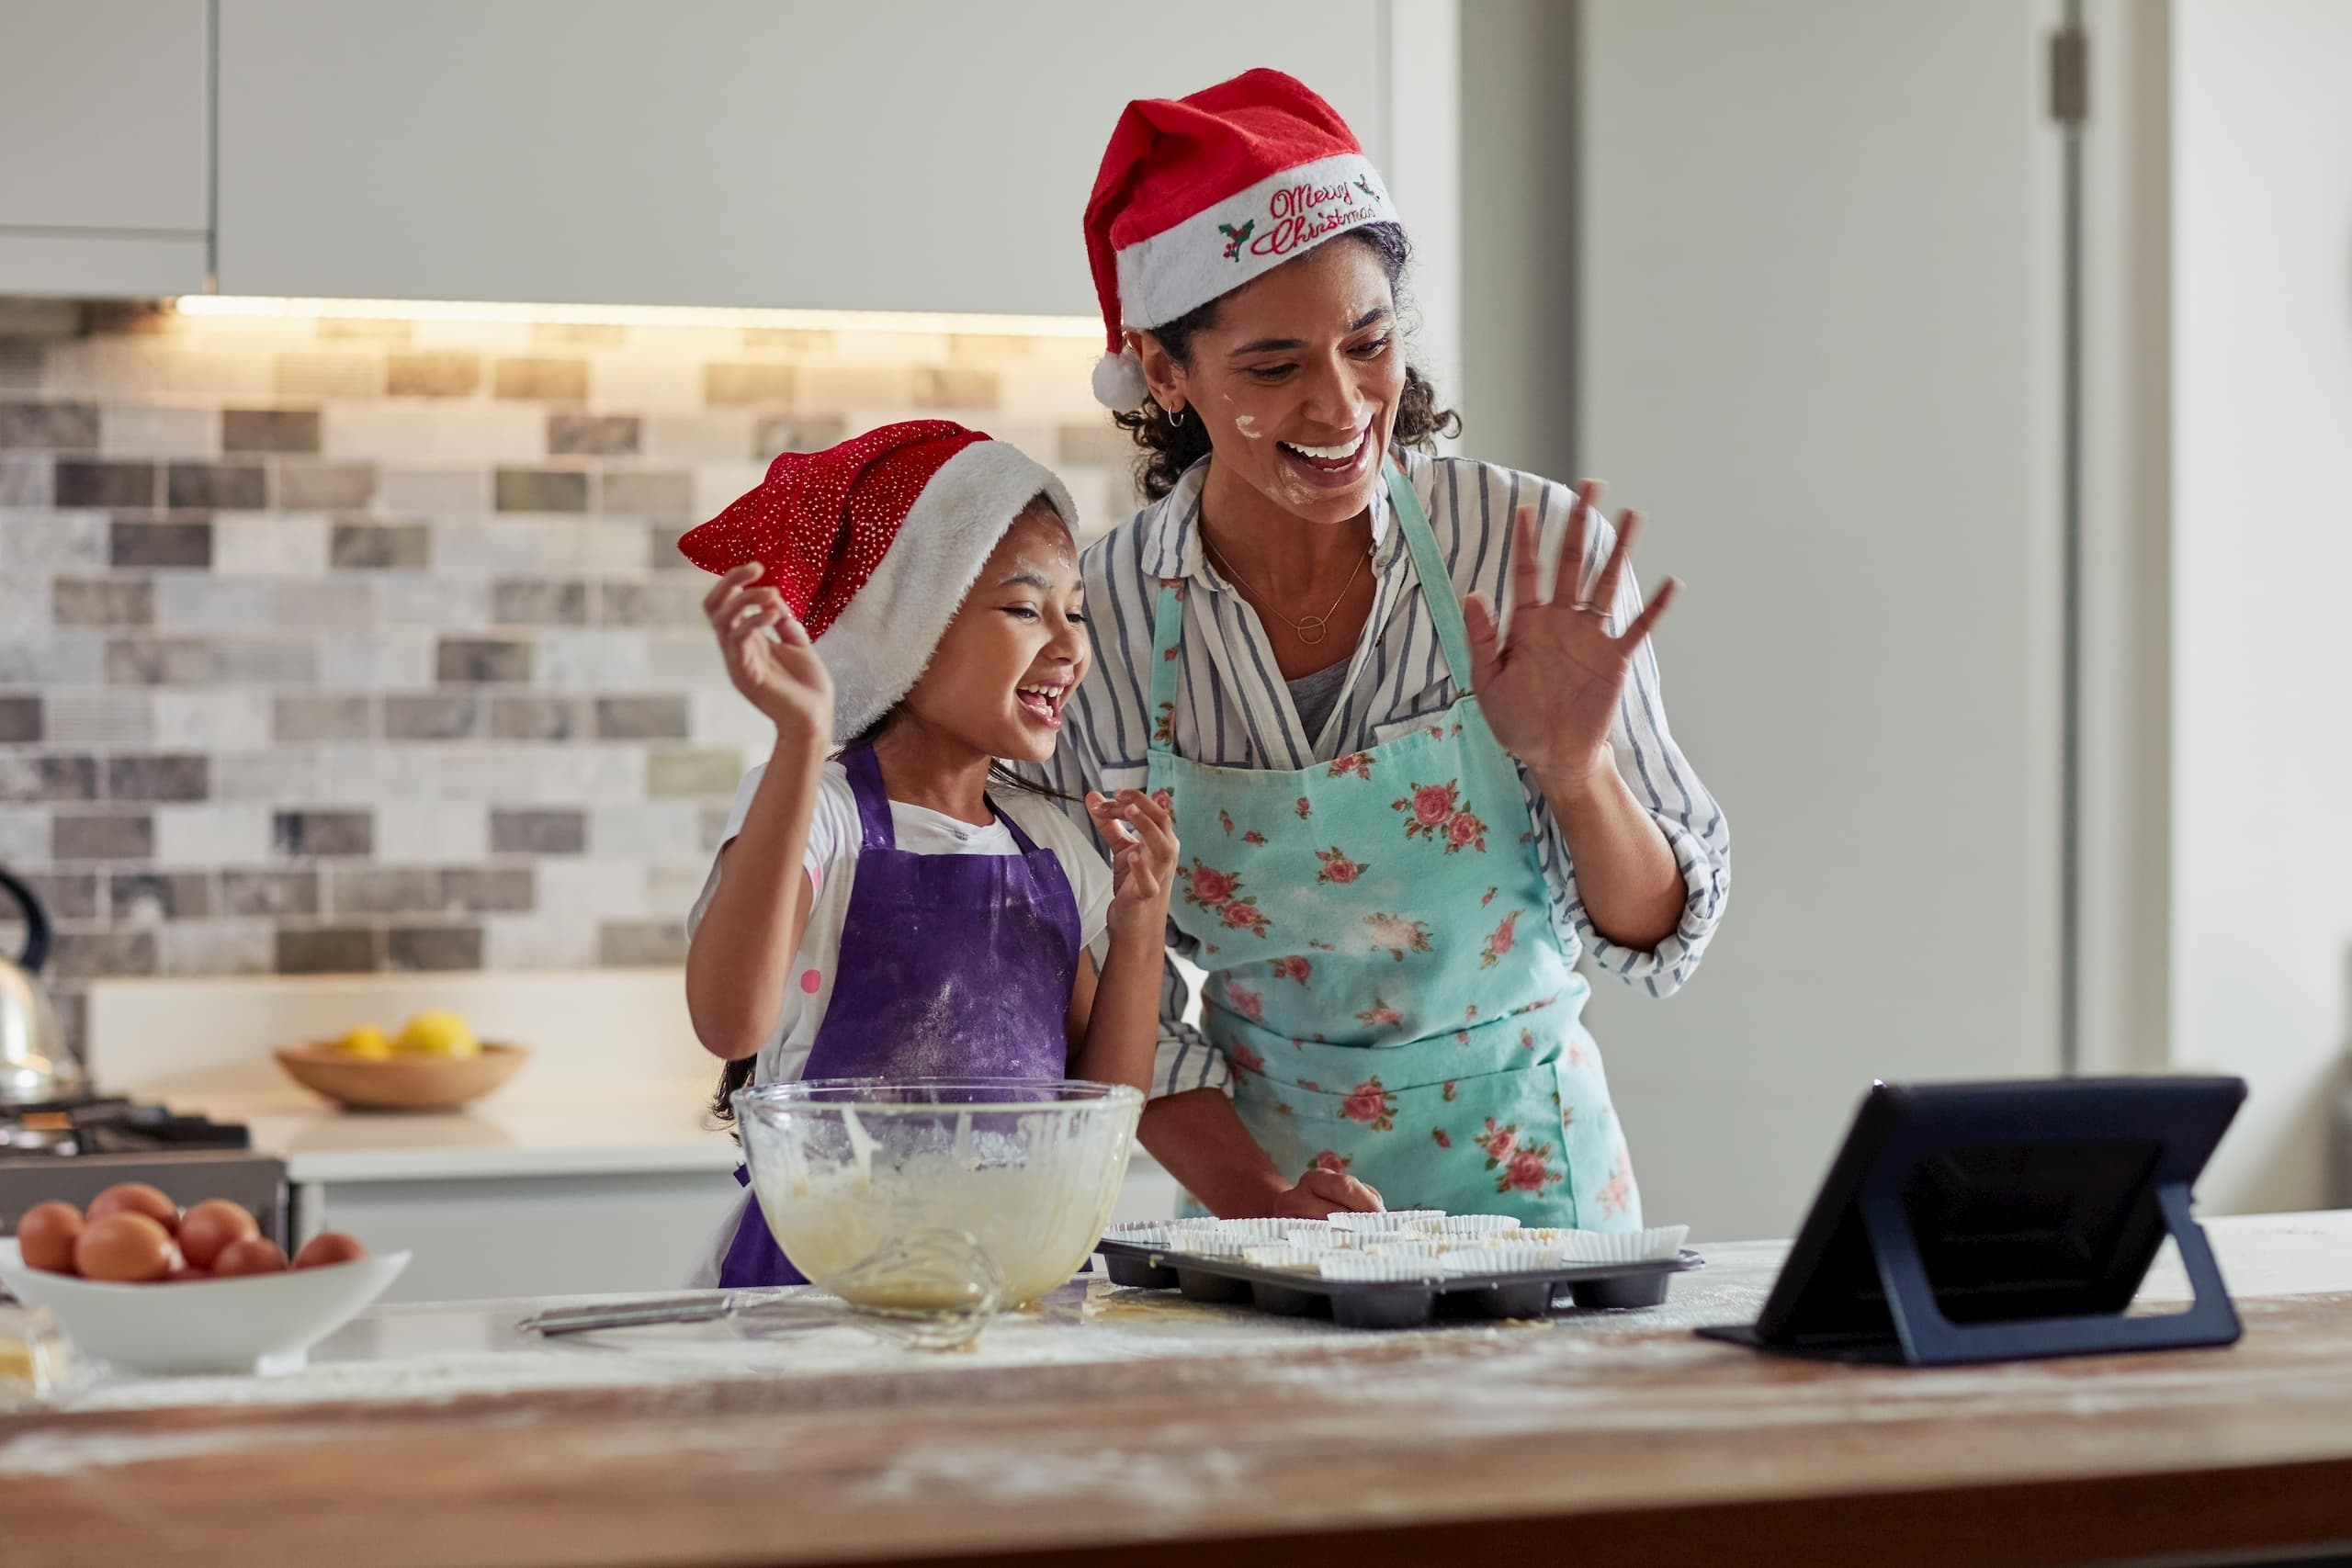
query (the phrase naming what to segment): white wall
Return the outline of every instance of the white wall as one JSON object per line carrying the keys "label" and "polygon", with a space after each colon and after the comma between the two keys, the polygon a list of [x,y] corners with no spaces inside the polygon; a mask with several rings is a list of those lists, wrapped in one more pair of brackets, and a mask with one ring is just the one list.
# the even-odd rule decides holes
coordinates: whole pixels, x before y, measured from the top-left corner
{"label": "white wall", "polygon": [[1672,570],[1690,587],[1657,637],[1668,709],[1686,751],[1729,812],[1734,847],[1730,912],[1690,988],[1661,1005],[1600,978],[1592,1014],[1652,1214],[1713,1235],[1789,1235],[1870,1077],[2026,1077],[2056,1067],[2058,138],[2044,111],[2042,63],[2054,4],[1927,0],[1593,0],[1582,36],[1579,462],[1652,518],[1644,581]]}
{"label": "white wall", "polygon": [[2342,826],[2352,779],[2352,6],[2336,0],[2174,0],[2173,602],[2172,1004],[2177,1066],[2241,1072],[2255,1090],[2202,1192],[2211,1208],[2296,1208],[2320,1201],[2329,1092],[2347,1038],[2346,997],[2352,979],[2352,841]]}

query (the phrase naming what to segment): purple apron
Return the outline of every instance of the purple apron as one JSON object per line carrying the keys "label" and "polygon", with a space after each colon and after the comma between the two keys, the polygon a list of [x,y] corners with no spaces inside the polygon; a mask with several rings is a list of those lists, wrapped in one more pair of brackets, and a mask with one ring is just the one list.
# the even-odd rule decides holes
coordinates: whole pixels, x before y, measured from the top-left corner
{"label": "purple apron", "polygon": [[[1018,847],[1015,855],[918,854],[899,850],[879,764],[869,747],[842,756],[863,830],[832,994],[802,1074],[803,1078],[992,1077],[1057,1079],[1068,1076],[1066,1022],[1082,947],[1076,896],[1055,853],[1038,848],[1018,825],[989,802]],[[721,1288],[806,1283],[779,1249],[752,1195],[720,1268]],[[748,1186],[748,1171],[739,1166],[736,1179]]]}

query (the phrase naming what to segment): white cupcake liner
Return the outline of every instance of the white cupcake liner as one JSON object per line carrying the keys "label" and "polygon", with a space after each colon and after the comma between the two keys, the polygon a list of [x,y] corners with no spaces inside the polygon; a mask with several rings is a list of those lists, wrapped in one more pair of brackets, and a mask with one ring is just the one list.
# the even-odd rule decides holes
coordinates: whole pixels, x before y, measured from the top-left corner
{"label": "white cupcake liner", "polygon": [[1688,1235],[1688,1225],[1657,1227],[1625,1233],[1570,1232],[1563,1238],[1562,1248],[1565,1260],[1581,1264],[1620,1264],[1675,1258]]}
{"label": "white cupcake liner", "polygon": [[1317,1263],[1321,1277],[1329,1280],[1362,1281],[1416,1280],[1437,1278],[1442,1272],[1434,1258],[1375,1255],[1355,1251],[1331,1251],[1317,1255]]}
{"label": "white cupcake liner", "polygon": [[1363,1238],[1360,1250],[1370,1256],[1434,1259],[1449,1248],[1449,1244],[1438,1238],[1411,1235],[1399,1236],[1385,1234]]}
{"label": "white cupcake liner", "polygon": [[1561,1248],[1555,1244],[1524,1243],[1514,1245],[1488,1245],[1449,1249],[1441,1255],[1440,1263],[1450,1274],[1501,1274],[1541,1270],[1558,1267],[1562,1262]]}
{"label": "white cupcake liner", "polygon": [[1164,1222],[1131,1222],[1111,1226],[1104,1232],[1104,1239],[1139,1246],[1151,1247],[1164,1245],[1174,1233],[1171,1225]]}
{"label": "white cupcake liner", "polygon": [[1522,1227],[1516,1216],[1495,1214],[1456,1214],[1448,1216],[1434,1224],[1435,1234],[1447,1237],[1480,1237],[1504,1233],[1516,1233]]}
{"label": "white cupcake liner", "polygon": [[1269,1269],[1314,1272],[1317,1270],[1320,1258],[1329,1254],[1312,1251],[1284,1243],[1250,1246],[1244,1252],[1242,1260],[1252,1266]]}
{"label": "white cupcake liner", "polygon": [[1300,1222],[1285,1218],[1237,1218],[1217,1220],[1211,1223],[1211,1234],[1225,1236],[1244,1238],[1253,1242],[1279,1242],[1286,1239],[1290,1232]]}
{"label": "white cupcake liner", "polygon": [[1204,1258],[1238,1258],[1251,1247],[1262,1244],[1244,1236],[1222,1235],[1207,1231],[1193,1231],[1172,1236],[1165,1245],[1170,1251]]}
{"label": "white cupcake liner", "polygon": [[1348,1247],[1353,1244],[1353,1235],[1327,1225],[1317,1225],[1310,1227],[1295,1227],[1285,1233],[1284,1240],[1291,1246],[1306,1250],[1320,1252]]}
{"label": "white cupcake liner", "polygon": [[1337,1212],[1329,1215],[1329,1223],[1338,1228],[1353,1232],[1410,1230],[1427,1223],[1435,1223],[1446,1218],[1442,1210],[1408,1210],[1371,1213]]}

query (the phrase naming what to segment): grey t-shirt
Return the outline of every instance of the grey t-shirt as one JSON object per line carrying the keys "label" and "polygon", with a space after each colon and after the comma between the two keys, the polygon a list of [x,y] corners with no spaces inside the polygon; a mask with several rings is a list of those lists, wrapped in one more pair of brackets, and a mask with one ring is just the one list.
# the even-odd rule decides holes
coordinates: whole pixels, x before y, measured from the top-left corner
{"label": "grey t-shirt", "polygon": [[1338,701],[1351,660],[1344,658],[1338,662],[1296,680],[1286,682],[1287,689],[1310,744],[1319,737]]}

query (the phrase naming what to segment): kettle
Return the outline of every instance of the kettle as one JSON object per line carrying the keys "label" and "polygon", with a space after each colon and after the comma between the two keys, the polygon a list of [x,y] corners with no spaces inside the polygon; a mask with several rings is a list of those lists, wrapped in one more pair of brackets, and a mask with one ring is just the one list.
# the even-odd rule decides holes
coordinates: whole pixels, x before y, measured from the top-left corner
{"label": "kettle", "polygon": [[0,871],[0,887],[21,907],[28,931],[23,951],[12,961],[0,956],[0,1106],[34,1104],[67,1099],[84,1092],[86,1082],[84,1067],[67,1043],[54,1010],[36,979],[49,954],[52,934],[49,914],[30,888],[5,871]]}

